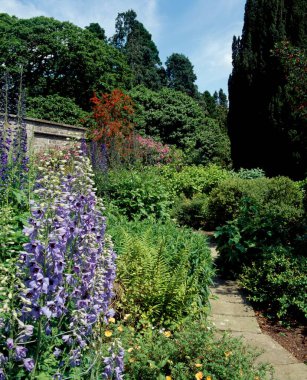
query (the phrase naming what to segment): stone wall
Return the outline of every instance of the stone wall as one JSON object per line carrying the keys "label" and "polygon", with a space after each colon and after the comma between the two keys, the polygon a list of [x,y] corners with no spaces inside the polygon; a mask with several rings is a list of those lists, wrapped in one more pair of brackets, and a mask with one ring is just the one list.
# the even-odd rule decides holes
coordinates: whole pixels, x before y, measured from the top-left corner
{"label": "stone wall", "polygon": [[30,149],[36,151],[40,150],[44,150],[53,147],[60,147],[67,143],[67,138],[76,139],[80,139],[85,136],[86,129],[82,127],[74,126],[42,120],[31,118],[26,118],[25,121],[26,121],[28,138],[28,145]]}

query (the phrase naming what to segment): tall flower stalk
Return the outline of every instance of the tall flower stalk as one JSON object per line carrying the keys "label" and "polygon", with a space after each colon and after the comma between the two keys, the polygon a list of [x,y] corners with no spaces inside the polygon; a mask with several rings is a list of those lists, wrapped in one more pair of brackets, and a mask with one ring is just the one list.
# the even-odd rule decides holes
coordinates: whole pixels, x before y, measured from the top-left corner
{"label": "tall flower stalk", "polygon": [[[83,354],[89,346],[93,333],[93,328],[98,321],[105,323],[115,314],[110,305],[113,294],[113,284],[115,277],[115,256],[110,239],[105,236],[105,219],[102,212],[103,206],[95,194],[92,169],[89,160],[81,152],[73,163],[68,165],[66,160],[59,160],[59,164],[56,172],[49,170],[54,164],[45,163],[44,167],[39,168],[40,173],[35,192],[37,199],[31,202],[31,217],[24,232],[29,238],[29,243],[24,245],[24,250],[20,255],[20,264],[18,275],[24,282],[20,292],[20,309],[17,313],[19,324],[19,331],[16,339],[9,340],[6,345],[6,354],[0,362],[3,374],[8,379],[11,372],[6,373],[12,360],[23,364],[24,370],[32,374],[33,378],[39,374],[45,365],[46,358],[42,354],[44,342],[48,341],[49,347],[53,347],[52,356],[54,360],[53,368],[49,371],[56,378],[67,375],[72,369],[81,365]],[[67,167],[74,169],[67,173]],[[119,356],[124,355],[120,349]],[[24,326],[28,326],[26,334]],[[117,373],[122,372],[117,368]]]}
{"label": "tall flower stalk", "polygon": [[[17,93],[17,97],[16,106],[9,110],[9,102],[10,92],[14,87],[8,73],[2,79],[0,110],[0,193],[2,201],[10,188],[19,190],[23,188],[27,180],[28,164],[29,159],[27,153],[27,135],[25,117],[25,93],[22,87],[22,75],[21,73],[19,87]],[[16,117],[12,118],[10,112],[15,113]]]}

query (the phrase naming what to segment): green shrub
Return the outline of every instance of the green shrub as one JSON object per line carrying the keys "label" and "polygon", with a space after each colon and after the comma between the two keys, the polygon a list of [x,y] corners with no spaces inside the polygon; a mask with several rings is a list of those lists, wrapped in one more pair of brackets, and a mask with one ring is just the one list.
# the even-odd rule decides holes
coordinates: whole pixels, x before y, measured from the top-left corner
{"label": "green shrub", "polygon": [[109,220],[109,232],[112,236],[118,256],[117,265],[117,313],[123,314],[132,312],[138,320],[147,320],[156,325],[167,325],[174,324],[192,313],[204,312],[208,302],[209,292],[208,287],[211,283],[212,265],[210,251],[207,246],[205,237],[186,228],[182,229],[177,228],[173,222],[169,221],[164,224],[152,220],[144,221],[128,221],[123,217],[116,219],[113,215]]}
{"label": "green shrub", "polygon": [[250,293],[253,300],[267,304],[279,318],[284,318],[294,310],[298,311],[302,314],[307,306],[302,304],[301,290],[305,294],[304,282],[299,273],[305,271],[301,266],[306,265],[306,260],[302,258],[305,254],[306,242],[303,203],[303,195],[294,182],[287,178],[279,177],[268,181],[266,186],[262,191],[261,203],[258,199],[242,198],[236,218],[217,229],[215,236],[220,254],[217,261],[220,270],[224,275],[236,277],[242,275],[242,283]]}
{"label": "green shrub", "polygon": [[206,166],[184,166],[177,171],[174,166],[166,166],[161,168],[161,174],[167,181],[169,187],[172,191],[174,195],[178,196],[182,194],[189,198],[198,193],[208,194],[219,182],[229,177],[229,173],[227,170],[213,164]]}
{"label": "green shrub", "polygon": [[293,245],[304,231],[302,197],[301,191],[297,189],[291,180],[281,177],[271,180],[268,184],[267,188],[263,191],[262,202],[251,198],[243,198],[239,203],[239,209],[236,219],[230,221],[223,226],[217,229],[216,236],[218,247],[220,254],[218,261],[222,271],[234,274],[239,274],[243,265],[251,265],[258,253],[265,247],[277,245]]}
{"label": "green shrub", "polygon": [[172,214],[180,225],[185,225],[194,228],[205,228],[207,220],[207,212],[208,196],[204,194],[195,194],[192,199],[187,198],[183,196],[178,197],[176,201],[172,210]]}
{"label": "green shrub", "polygon": [[238,178],[245,179],[252,179],[261,178],[265,177],[265,173],[263,169],[259,168],[255,168],[251,169],[240,168],[237,172],[233,171],[233,176]]}
{"label": "green shrub", "polygon": [[228,221],[232,220],[238,216],[241,200],[247,196],[260,202],[265,188],[266,188],[269,179],[263,178],[251,180],[246,180],[239,178],[229,178],[219,183],[212,191],[209,196],[208,205],[208,219],[210,223],[210,227],[213,229],[224,224]]}
{"label": "green shrub", "polygon": [[[208,218],[212,228],[223,225],[228,221],[235,219],[239,215],[241,203],[244,197],[252,200],[255,205],[259,205],[262,212],[266,212],[266,210],[273,209],[276,216],[276,220],[281,217],[290,223],[291,219],[296,220],[302,216],[302,205],[303,193],[299,189],[295,182],[286,177],[277,177],[272,179],[266,178],[262,178],[246,180],[238,178],[228,179],[219,183],[216,188],[212,190],[209,197],[208,204]],[[272,222],[274,221],[273,214],[271,214]]]}
{"label": "green shrub", "polygon": [[286,318],[289,316],[296,318],[303,317],[307,318],[307,302],[306,298],[307,288],[307,257],[296,257],[290,247],[277,246],[267,248],[257,256],[256,260],[249,266],[245,266],[240,277],[240,283],[248,292],[248,298],[253,301],[267,308],[271,313],[276,314],[278,318]]}
{"label": "green shrub", "polygon": [[191,136],[187,136],[185,139],[186,150],[185,151],[187,163],[204,165],[215,164],[227,168],[231,166],[231,159],[230,140],[226,128],[220,126],[217,120],[207,117],[205,117],[200,125],[196,126],[195,133]]}
{"label": "green shrub", "polygon": [[154,171],[146,168],[143,172],[134,170],[117,170],[111,171],[106,175],[102,173],[96,173],[96,183],[98,195],[107,199],[120,209],[120,211],[130,219],[137,218],[144,219],[150,216],[163,219],[169,218],[169,212],[171,204],[171,199],[170,194],[164,180]]}
{"label": "green shrub", "polygon": [[132,328],[128,323],[129,321],[120,321],[116,324],[109,326],[115,337],[121,339],[125,352],[125,379],[130,380],[140,379],[145,380],[159,379],[165,380],[167,375],[173,379],[184,380],[194,379],[202,373],[204,380],[208,375],[212,380],[219,379],[234,379],[251,380],[260,379],[267,380],[271,378],[272,372],[268,365],[256,364],[255,360],[259,353],[243,345],[242,341],[226,335],[216,335],[204,320],[188,320],[182,325],[173,331],[158,329],[153,326],[143,326],[139,329]]}

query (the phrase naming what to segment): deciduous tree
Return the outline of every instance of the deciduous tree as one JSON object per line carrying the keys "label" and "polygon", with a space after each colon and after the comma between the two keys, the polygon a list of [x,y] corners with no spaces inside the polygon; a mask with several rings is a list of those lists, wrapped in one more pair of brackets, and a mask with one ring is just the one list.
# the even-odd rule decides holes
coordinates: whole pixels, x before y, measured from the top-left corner
{"label": "deciduous tree", "polygon": [[73,99],[82,108],[89,109],[89,100],[94,90],[101,91],[111,90],[115,87],[129,87],[131,80],[131,71],[122,53],[110,46],[105,42],[95,36],[91,31],[80,28],[68,22],[61,22],[52,18],[42,17],[37,17],[29,19],[19,19],[2,14],[0,20],[0,67],[4,66],[13,76],[20,71],[20,67],[23,66],[24,83],[30,97],[43,96],[55,94]]}

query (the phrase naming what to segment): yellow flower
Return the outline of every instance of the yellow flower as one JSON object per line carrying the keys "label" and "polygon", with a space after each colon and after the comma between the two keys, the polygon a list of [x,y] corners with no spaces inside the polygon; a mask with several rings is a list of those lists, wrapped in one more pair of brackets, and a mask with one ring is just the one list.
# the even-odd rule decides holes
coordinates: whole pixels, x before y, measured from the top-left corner
{"label": "yellow flower", "polygon": [[203,373],[201,372],[199,372],[195,374],[195,378],[198,380],[204,379],[203,378]]}
{"label": "yellow flower", "polygon": [[232,355],[232,352],[230,351],[228,351],[224,353],[226,358],[227,358]]}
{"label": "yellow flower", "polygon": [[125,320],[126,320],[132,315],[130,314],[125,314],[124,319]]}
{"label": "yellow flower", "polygon": [[133,350],[133,347],[131,347],[127,350],[130,354]]}
{"label": "yellow flower", "polygon": [[260,380],[260,377],[259,376],[255,376],[254,379],[255,380]]}
{"label": "yellow flower", "polygon": [[123,331],[123,328],[120,324],[117,328],[118,331],[121,332]]}
{"label": "yellow flower", "polygon": [[111,323],[115,323],[115,318],[111,317],[109,319],[110,324]]}
{"label": "yellow flower", "polygon": [[207,376],[206,379],[207,380],[212,380],[211,376]]}
{"label": "yellow flower", "polygon": [[165,380],[172,380],[171,376],[167,376],[166,375]]}
{"label": "yellow flower", "polygon": [[112,331],[108,330],[106,330],[104,334],[106,337],[111,337],[112,335]]}
{"label": "yellow flower", "polygon": [[202,367],[202,364],[201,363],[197,363],[194,365],[198,368]]}
{"label": "yellow flower", "polygon": [[163,331],[163,333],[165,337],[169,337],[173,334],[169,331],[165,331],[164,333]]}

